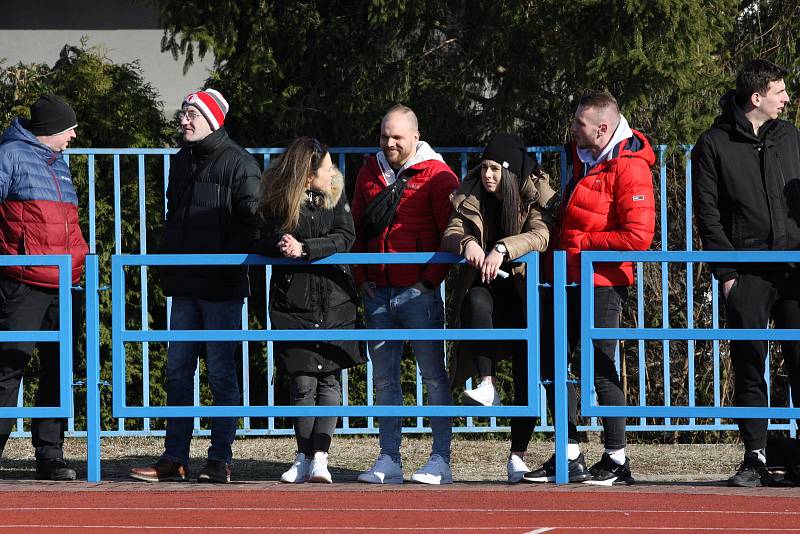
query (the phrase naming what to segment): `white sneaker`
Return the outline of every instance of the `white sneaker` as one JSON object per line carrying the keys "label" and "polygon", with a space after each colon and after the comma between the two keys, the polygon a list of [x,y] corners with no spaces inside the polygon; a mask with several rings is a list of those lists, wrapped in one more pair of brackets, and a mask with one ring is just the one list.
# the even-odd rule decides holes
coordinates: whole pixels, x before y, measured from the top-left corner
{"label": "white sneaker", "polygon": [[306,457],[304,453],[297,453],[295,460],[290,468],[281,475],[281,482],[288,483],[303,483],[308,480],[309,474],[310,460]]}
{"label": "white sneaker", "polygon": [[515,454],[510,454],[507,464],[508,482],[510,484],[515,484],[521,482],[524,475],[532,470],[526,464],[521,457]]}
{"label": "white sneaker", "polygon": [[437,485],[442,484],[450,484],[453,482],[451,469],[448,463],[438,454],[432,454],[426,464],[418,469],[411,477],[412,481],[420,483]]}
{"label": "white sneaker", "polygon": [[328,452],[316,451],[310,465],[310,473],[308,481],[310,482],[325,483],[332,484],[332,478],[328,468]]}
{"label": "white sneaker", "polygon": [[497,406],[501,406],[502,405],[499,394],[495,388],[492,382],[488,381],[482,381],[475,389],[465,390],[462,394],[462,400],[463,404],[468,405]]}
{"label": "white sneaker", "polygon": [[403,475],[402,468],[398,463],[394,462],[390,456],[384,454],[379,456],[372,467],[358,476],[358,481],[367,483],[380,484],[403,484]]}

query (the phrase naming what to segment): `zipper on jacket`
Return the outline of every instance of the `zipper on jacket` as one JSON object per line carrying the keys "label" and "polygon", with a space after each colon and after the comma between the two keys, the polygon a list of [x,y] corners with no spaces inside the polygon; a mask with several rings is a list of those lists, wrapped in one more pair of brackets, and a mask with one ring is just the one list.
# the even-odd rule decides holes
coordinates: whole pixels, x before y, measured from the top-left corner
{"label": "zipper on jacket", "polygon": [[[65,235],[65,250],[68,254],[70,251],[70,244],[69,227],[67,211],[64,202],[58,179],[52,168],[52,163],[48,163],[48,169],[54,182],[58,196],[59,203],[62,209],[62,213],[64,217]],[[55,161],[54,157],[51,161]]]}

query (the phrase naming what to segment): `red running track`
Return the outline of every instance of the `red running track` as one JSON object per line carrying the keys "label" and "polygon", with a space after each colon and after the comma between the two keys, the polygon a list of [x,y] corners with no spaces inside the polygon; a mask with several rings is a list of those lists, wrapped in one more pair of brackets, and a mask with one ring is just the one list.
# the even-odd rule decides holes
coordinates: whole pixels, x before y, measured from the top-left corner
{"label": "red running track", "polygon": [[711,493],[689,493],[676,487],[586,491],[492,486],[482,490],[474,486],[439,488],[406,485],[400,488],[378,488],[355,485],[287,487],[278,485],[268,486],[188,489],[183,485],[176,491],[166,491],[167,486],[135,484],[100,486],[62,491],[56,486],[45,486],[36,491],[0,487],[0,531],[47,532],[224,532],[241,531],[339,533],[384,532],[504,533],[631,532],[773,532],[800,532],[800,489],[748,490],[734,494],[710,487]]}

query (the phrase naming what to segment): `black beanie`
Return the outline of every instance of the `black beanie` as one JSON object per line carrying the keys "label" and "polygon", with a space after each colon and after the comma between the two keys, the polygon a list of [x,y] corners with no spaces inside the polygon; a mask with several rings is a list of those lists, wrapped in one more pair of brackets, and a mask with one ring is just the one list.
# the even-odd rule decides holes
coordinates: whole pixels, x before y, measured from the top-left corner
{"label": "black beanie", "polygon": [[535,160],[529,156],[523,143],[513,135],[504,133],[494,134],[483,152],[482,159],[495,161],[505,168],[515,174],[520,181],[525,180],[531,173],[535,166]]}
{"label": "black beanie", "polygon": [[77,127],[77,119],[74,110],[61,98],[55,95],[46,95],[39,98],[30,108],[30,119],[25,126],[30,131],[36,136],[46,136],[59,134]]}

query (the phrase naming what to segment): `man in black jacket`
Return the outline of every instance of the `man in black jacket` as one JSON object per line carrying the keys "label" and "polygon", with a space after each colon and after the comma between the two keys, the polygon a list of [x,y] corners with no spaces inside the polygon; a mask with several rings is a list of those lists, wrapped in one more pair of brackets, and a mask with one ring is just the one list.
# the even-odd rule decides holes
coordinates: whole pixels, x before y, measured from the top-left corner
{"label": "man in black jacket", "polygon": [[[799,250],[800,243],[800,133],[794,125],[777,118],[789,101],[784,81],[787,70],[766,60],[753,60],[744,65],[736,77],[736,89],[725,94],[720,101],[722,112],[710,129],[701,135],[692,152],[692,173],[695,216],[704,250]],[[729,328],[766,329],[771,317],[779,328],[800,328],[800,271],[792,264],[712,264],[712,271],[720,282]],[[768,389],[764,376],[768,345],[766,341],[731,341],[730,350],[735,379],[734,391],[736,406],[768,406]],[[768,482],[765,461],[768,419],[738,419],[738,424],[745,447],[744,460],[728,483],[732,486],[755,487]],[[794,406],[800,406],[800,342],[782,342],[782,351],[790,381]]]}
{"label": "man in black jacket", "polygon": [[[184,100],[180,117],[185,146],[171,158],[167,199],[167,216],[159,248],[159,253],[194,253],[217,254],[250,252],[258,232],[257,199],[261,168],[252,156],[229,138],[223,126],[228,104],[219,92],[208,89],[188,95]],[[169,267],[161,269],[161,285],[166,295],[172,297],[171,330],[241,330],[243,299],[250,294],[247,266],[197,266],[193,267]],[[209,383],[215,405],[237,405],[241,403],[235,361],[237,342],[170,342],[167,360],[167,403],[171,406],[193,406],[193,378],[204,343]],[[131,469],[132,478],[148,481],[182,481],[188,479],[189,448],[193,427],[193,418],[169,418],[167,422],[165,451],[155,464]],[[211,443],[206,464],[198,476],[198,481],[225,483],[230,481],[231,448],[237,425],[237,418],[212,418]]]}

